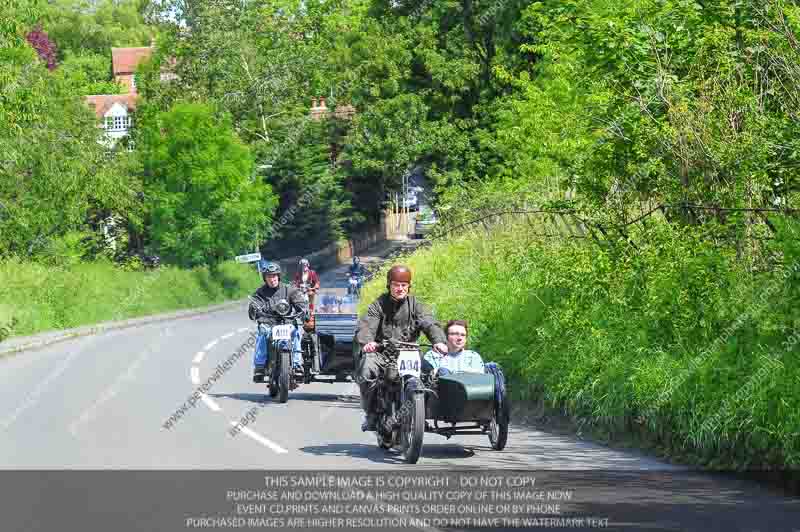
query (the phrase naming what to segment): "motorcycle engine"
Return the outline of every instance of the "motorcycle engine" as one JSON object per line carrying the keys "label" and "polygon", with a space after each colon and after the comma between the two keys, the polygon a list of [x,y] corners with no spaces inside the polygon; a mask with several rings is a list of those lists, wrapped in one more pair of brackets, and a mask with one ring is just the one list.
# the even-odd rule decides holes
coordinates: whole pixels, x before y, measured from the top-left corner
{"label": "motorcycle engine", "polygon": [[400,376],[399,371],[398,373],[397,364],[391,363],[386,366],[385,378],[387,382],[391,382],[393,383],[399,380]]}

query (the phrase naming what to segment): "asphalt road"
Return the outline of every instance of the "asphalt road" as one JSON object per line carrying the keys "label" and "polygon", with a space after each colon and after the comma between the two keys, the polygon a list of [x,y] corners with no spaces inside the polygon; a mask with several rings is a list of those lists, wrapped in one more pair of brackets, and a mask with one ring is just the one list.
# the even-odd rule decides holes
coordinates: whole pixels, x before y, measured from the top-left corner
{"label": "asphalt road", "polygon": [[[493,452],[485,436],[460,436],[449,439],[426,433],[422,457],[415,467],[403,463],[399,456],[378,449],[373,434],[360,432],[362,416],[354,383],[312,383],[291,392],[288,404],[278,404],[267,397],[265,385],[251,383],[252,348],[246,346],[254,327],[242,306],[209,314],[98,334],[0,359],[0,469],[11,470],[196,470],[366,470],[395,471],[474,468],[490,471],[508,469],[548,471],[576,470],[590,484],[592,472],[610,478],[596,492],[594,504],[609,504],[606,514],[625,510],[626,517],[611,521],[628,530],[800,530],[800,501],[749,482],[696,473],[682,478],[679,468],[635,452],[621,451],[512,424],[507,449]],[[165,423],[226,360],[233,360],[229,368],[219,373],[204,397],[166,428]],[[323,275],[323,286],[345,286],[344,268]],[[639,480],[617,481],[615,475],[651,471]],[[235,355],[242,345],[247,349],[239,358]],[[232,431],[237,423],[243,430]]]}

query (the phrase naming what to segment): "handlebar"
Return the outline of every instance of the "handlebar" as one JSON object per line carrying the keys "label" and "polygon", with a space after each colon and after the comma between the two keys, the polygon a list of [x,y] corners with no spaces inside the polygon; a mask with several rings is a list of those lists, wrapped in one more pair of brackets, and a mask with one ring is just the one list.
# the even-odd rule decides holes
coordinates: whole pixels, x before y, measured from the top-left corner
{"label": "handlebar", "polygon": [[[275,318],[279,318],[280,319],[286,322],[296,322],[293,324],[299,326],[297,319],[303,317],[303,312],[291,314],[285,316],[277,314],[274,314]],[[272,326],[276,325],[274,318],[269,319],[262,317],[257,317],[255,321],[259,324],[264,325]]]}
{"label": "handlebar", "polygon": [[406,342],[398,340],[388,339],[379,343],[377,351],[381,351],[387,347],[392,348],[405,348],[418,349],[424,347],[428,347],[433,348],[432,344],[412,342]]}

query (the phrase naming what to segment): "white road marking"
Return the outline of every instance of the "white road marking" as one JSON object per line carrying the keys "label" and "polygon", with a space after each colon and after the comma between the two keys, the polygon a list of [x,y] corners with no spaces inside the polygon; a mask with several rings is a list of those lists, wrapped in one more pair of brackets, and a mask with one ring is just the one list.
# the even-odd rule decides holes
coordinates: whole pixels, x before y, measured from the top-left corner
{"label": "white road marking", "polygon": [[288,453],[288,450],[285,449],[250,429],[246,427],[240,427],[238,422],[230,421],[230,424],[235,427],[238,427],[241,431],[243,433],[262,444],[268,447],[277,453]]}
{"label": "white road marking", "polygon": [[248,332],[249,329],[245,327],[241,328],[240,328],[236,331],[239,333]]}
{"label": "white road marking", "polygon": [[201,352],[198,352],[193,360],[193,363],[197,364],[197,363],[201,362],[206,353],[203,351],[199,351]]}
{"label": "white road marking", "polygon": [[199,384],[199,368],[195,366],[194,365],[191,369],[191,379],[193,384]]}
{"label": "white road marking", "polygon": [[234,336],[235,332],[231,332],[231,333],[226,334],[221,337],[222,340],[226,340]]}
{"label": "white road marking", "polygon": [[207,351],[211,350],[218,342],[218,340],[215,340],[211,342],[204,347],[204,350]]}
{"label": "white road marking", "polygon": [[211,410],[216,412],[221,411],[221,408],[212,400],[205,394],[201,394],[201,399]]}

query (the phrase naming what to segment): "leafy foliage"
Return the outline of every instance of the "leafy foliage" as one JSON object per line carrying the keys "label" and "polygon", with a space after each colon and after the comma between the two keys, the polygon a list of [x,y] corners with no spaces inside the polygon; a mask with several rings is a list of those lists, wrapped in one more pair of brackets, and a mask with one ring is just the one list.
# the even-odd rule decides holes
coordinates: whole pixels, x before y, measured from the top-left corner
{"label": "leafy foliage", "polygon": [[127,186],[127,176],[121,173],[115,162],[108,159],[104,149],[98,142],[98,131],[93,113],[87,109],[79,96],[72,93],[70,83],[59,71],[49,72],[26,41],[18,39],[15,46],[4,51],[6,60],[0,64],[0,121],[6,126],[0,130],[0,151],[3,155],[0,164],[0,255],[19,254],[26,257],[34,257],[45,249],[51,240],[73,231],[85,229],[91,214],[99,209],[134,210],[133,197]]}
{"label": "leafy foliage", "polygon": [[189,267],[205,264],[215,265],[234,256],[254,243],[256,231],[265,229],[275,202],[269,188],[255,183],[253,161],[250,151],[234,133],[230,120],[224,113],[217,113],[210,105],[181,103],[168,112],[159,115],[157,122],[147,125],[141,133],[140,148],[142,155],[144,188],[147,205],[148,228],[154,245],[161,251],[166,260]]}
{"label": "leafy foliage", "polygon": [[47,29],[51,39],[59,46],[59,59],[63,60],[70,54],[77,55],[91,53],[109,56],[111,47],[125,47],[148,46],[157,33],[157,28],[147,23],[145,16],[149,0],[49,0],[43,10],[41,21]]}

